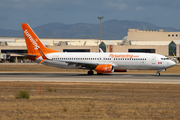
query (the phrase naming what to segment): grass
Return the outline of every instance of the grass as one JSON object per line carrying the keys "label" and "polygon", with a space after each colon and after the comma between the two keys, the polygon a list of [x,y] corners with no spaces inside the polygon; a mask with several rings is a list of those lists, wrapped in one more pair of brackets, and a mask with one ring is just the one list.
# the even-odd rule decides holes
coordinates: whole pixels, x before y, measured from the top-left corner
{"label": "grass", "polygon": [[47,87],[47,91],[50,92],[54,91],[53,90],[51,87]]}
{"label": "grass", "polygon": [[21,98],[25,99],[29,99],[30,97],[30,95],[28,91],[24,90],[20,90],[15,96],[16,99],[21,99]]}
{"label": "grass", "polygon": [[[0,109],[0,119],[25,119],[29,120],[34,119],[53,119],[57,120],[70,119],[81,120],[88,119],[86,120],[97,119],[103,119],[107,120],[111,119],[115,120],[128,119],[134,120],[135,119],[142,120],[147,119],[145,120],[162,119],[180,119],[180,85],[176,84],[139,84],[105,83],[78,83],[46,82],[0,82],[0,102],[1,100]],[[28,89],[31,96],[29,99],[15,99],[13,94],[19,93],[19,89]],[[56,92],[49,92],[47,89],[50,85],[53,90],[56,88]],[[39,86],[42,86],[42,90],[41,95],[39,95]],[[96,91],[98,87],[98,92]]]}
{"label": "grass", "polygon": [[65,107],[63,110],[63,112],[67,112],[67,108]]}

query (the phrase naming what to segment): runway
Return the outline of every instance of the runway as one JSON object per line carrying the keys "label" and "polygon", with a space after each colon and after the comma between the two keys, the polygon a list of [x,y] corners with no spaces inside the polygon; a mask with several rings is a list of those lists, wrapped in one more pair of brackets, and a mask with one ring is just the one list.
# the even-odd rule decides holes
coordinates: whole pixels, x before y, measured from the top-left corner
{"label": "runway", "polygon": [[161,76],[157,76],[154,74],[113,74],[94,75],[88,75],[85,73],[0,73],[0,81],[32,81],[55,82],[96,82],[115,83],[154,83],[173,84],[180,84],[180,75],[178,74],[162,74]]}

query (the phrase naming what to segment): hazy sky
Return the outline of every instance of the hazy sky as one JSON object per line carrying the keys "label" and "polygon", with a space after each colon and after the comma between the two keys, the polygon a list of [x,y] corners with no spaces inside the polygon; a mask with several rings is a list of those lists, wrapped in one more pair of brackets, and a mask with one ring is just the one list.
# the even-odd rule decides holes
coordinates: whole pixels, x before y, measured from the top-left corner
{"label": "hazy sky", "polygon": [[167,27],[172,27],[180,29],[180,0],[0,0],[0,29],[8,29],[21,30],[21,23],[29,23],[31,27],[35,27],[44,24],[55,22],[70,24],[77,23],[92,23],[99,24],[98,16],[104,16],[102,22],[108,20],[114,19],[121,20],[125,20],[138,21],[149,22],[154,24],[158,26]]}

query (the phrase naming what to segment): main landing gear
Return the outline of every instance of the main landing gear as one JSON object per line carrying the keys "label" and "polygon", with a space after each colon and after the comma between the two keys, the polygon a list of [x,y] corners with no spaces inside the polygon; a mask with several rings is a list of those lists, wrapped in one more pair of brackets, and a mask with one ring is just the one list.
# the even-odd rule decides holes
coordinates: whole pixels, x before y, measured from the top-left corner
{"label": "main landing gear", "polygon": [[93,75],[94,73],[92,70],[90,72],[89,70],[87,74],[89,75]]}

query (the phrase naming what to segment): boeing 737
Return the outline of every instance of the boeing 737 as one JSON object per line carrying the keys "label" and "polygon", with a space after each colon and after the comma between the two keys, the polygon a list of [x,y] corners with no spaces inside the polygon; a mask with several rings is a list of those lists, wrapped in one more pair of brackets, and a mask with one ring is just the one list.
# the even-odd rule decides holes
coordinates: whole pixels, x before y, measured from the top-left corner
{"label": "boeing 737", "polygon": [[160,72],[165,70],[175,65],[176,63],[166,57],[162,55],[150,53],[136,53],[110,52],[111,53],[106,52],[92,53],[93,52],[88,53],[70,52],[61,52],[54,50],[50,49],[43,45],[39,38],[27,23],[22,23],[22,27],[27,47],[28,53],[26,54],[27,58],[37,63],[46,65],[60,68],[77,69],[85,69],[89,70],[87,75],[93,75],[95,70],[98,74],[108,73],[119,72],[126,72],[129,70],[157,70],[157,74],[155,75],[160,75]]}

